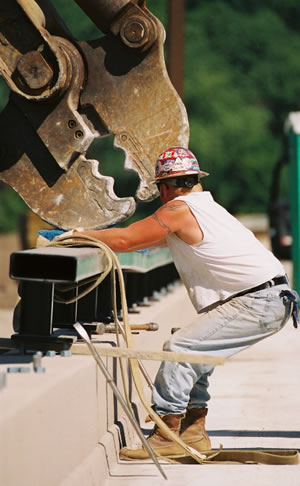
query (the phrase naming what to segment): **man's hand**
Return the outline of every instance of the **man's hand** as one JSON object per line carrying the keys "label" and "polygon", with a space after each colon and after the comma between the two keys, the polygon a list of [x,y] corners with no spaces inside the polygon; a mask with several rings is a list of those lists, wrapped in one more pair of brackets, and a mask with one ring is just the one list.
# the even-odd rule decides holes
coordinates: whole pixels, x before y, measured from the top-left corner
{"label": "man's hand", "polygon": [[63,240],[66,237],[74,236],[76,233],[76,237],[80,232],[81,231],[83,231],[83,228],[76,228],[65,232],[61,234],[56,236],[53,240],[54,242]]}

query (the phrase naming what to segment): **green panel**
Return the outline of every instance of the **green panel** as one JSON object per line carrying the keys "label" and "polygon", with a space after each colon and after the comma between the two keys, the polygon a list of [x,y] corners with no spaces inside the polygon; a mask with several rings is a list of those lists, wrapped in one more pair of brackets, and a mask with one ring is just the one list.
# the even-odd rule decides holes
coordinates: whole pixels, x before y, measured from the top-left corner
{"label": "green panel", "polygon": [[300,135],[294,133],[290,133],[290,165],[289,163],[290,171],[290,186],[291,220],[292,235],[293,241],[292,250],[293,272],[293,287],[299,294],[300,290],[300,214]]}
{"label": "green panel", "polygon": [[173,261],[169,249],[166,247],[160,247],[147,250],[125,253],[117,253],[118,258],[121,266],[123,270],[126,270],[144,273],[158,267],[163,266]]}

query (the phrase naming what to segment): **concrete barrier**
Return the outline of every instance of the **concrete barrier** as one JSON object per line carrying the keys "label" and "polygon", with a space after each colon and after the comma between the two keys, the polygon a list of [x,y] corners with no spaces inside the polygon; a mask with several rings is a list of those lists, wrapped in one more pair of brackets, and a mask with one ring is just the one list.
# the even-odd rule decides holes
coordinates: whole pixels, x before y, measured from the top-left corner
{"label": "concrete barrier", "polygon": [[[116,399],[97,366],[93,356],[69,356],[65,351],[49,356],[42,355],[38,368],[34,365],[36,353],[27,346],[25,354],[13,349],[5,352],[3,347],[0,359],[0,486],[103,486],[109,475],[110,466],[117,464],[120,445],[132,442],[134,433]],[[155,253],[137,254],[134,261],[122,261],[128,272],[137,271],[142,274],[152,271],[164,264],[170,265],[170,255]],[[115,358],[102,358],[120,390],[124,395],[120,369]],[[110,347],[116,345],[115,335],[105,334],[99,338],[101,345]],[[12,312],[7,314],[2,313],[1,317],[8,319],[4,336],[9,337],[12,330]],[[132,384],[125,364],[125,373],[130,401]],[[34,317],[35,325],[29,330],[39,332],[39,314]],[[44,353],[52,348],[43,347]],[[21,274],[21,279],[26,280],[26,275]],[[146,287],[152,291],[152,285]],[[5,327],[2,321],[1,330]]]}
{"label": "concrete barrier", "polygon": [[[56,486],[74,484],[73,475],[81,477],[80,485],[101,485],[107,475],[107,466],[106,455],[109,448],[116,456],[119,447],[118,430],[114,422],[118,422],[118,411],[112,394],[92,357],[88,356],[63,357],[59,355],[42,358],[42,364],[46,371],[38,373],[34,372],[32,364],[32,356],[10,354],[1,358],[0,374],[5,373],[6,383],[0,392],[0,486]],[[115,360],[107,358],[106,365],[117,382]],[[12,372],[18,366],[24,372]]]}

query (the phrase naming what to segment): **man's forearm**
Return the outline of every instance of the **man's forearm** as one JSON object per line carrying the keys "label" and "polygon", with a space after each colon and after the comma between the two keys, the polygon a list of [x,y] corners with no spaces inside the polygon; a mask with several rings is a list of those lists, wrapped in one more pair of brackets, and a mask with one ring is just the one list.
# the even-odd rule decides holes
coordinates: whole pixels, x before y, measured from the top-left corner
{"label": "man's forearm", "polygon": [[158,241],[143,245],[139,245],[135,247],[131,247],[129,251],[134,251],[148,249],[167,246],[167,242],[166,239],[161,239],[163,240],[158,240]]}
{"label": "man's forearm", "polygon": [[126,240],[124,233],[124,229],[120,228],[109,228],[111,229],[97,230],[90,230],[78,231],[74,230],[74,234],[77,236],[83,235],[84,236],[88,236],[98,240],[104,243],[108,246],[115,251],[129,251],[130,246],[130,242]]}
{"label": "man's forearm", "polygon": [[92,237],[101,241],[110,247],[113,251],[124,252],[133,251],[166,245],[166,237],[168,236],[169,232],[168,228],[160,224],[153,216],[150,216],[123,228],[111,228],[100,230],[93,230],[79,231],[74,233],[80,236],[80,234]]}
{"label": "man's forearm", "polygon": [[121,252],[127,252],[141,250],[150,248],[154,248],[167,245],[166,239],[164,238],[160,240],[137,244],[128,237],[128,233],[125,228],[109,228],[111,229],[97,230],[92,230],[78,231],[74,230],[74,234],[78,236],[83,235],[91,237],[96,239],[104,243],[108,246],[114,251]]}

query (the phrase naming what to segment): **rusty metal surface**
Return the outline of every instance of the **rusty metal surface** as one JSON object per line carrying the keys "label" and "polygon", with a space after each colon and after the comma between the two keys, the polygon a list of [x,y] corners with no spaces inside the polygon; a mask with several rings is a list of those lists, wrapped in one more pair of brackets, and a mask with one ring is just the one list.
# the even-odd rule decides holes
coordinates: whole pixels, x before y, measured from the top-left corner
{"label": "rusty metal surface", "polygon": [[99,28],[104,33],[108,32],[111,24],[118,13],[128,4],[130,0],[74,0],[79,6]]}
{"label": "rusty metal surface", "polygon": [[[66,31],[65,37],[53,36],[46,30],[45,25],[58,25],[57,19],[48,22],[46,8],[42,11],[33,0],[0,0],[0,71],[12,90],[9,103],[0,115],[0,178],[14,188],[33,211],[50,224],[65,229],[79,226],[85,228],[100,228],[115,224],[126,219],[135,211],[136,203],[133,197],[118,198],[113,191],[113,179],[100,173],[98,160],[86,160],[85,153],[94,139],[111,134],[115,136],[114,145],[124,151],[124,168],[136,171],[140,179],[136,200],[149,201],[159,195],[152,181],[156,156],[168,146],[177,145],[187,146],[189,134],[188,120],[184,106],[170,82],[164,63],[163,46],[165,35],[163,26],[145,7],[126,1],[112,2],[108,10],[107,1],[86,2],[92,17],[98,4],[105,10],[111,23],[109,32],[98,40],[91,42],[74,42]],[[11,25],[18,26],[19,35],[11,32]],[[47,0],[41,0],[39,5],[45,7]]]}
{"label": "rusty metal surface", "polygon": [[[71,74],[68,69],[69,58],[66,53],[44,27],[45,21],[42,11],[34,0],[2,0],[0,7],[0,72],[13,92],[28,100],[41,101],[58,95],[69,87],[71,79]],[[50,81],[33,89],[29,80],[35,79],[33,74],[39,70],[39,77]]]}

